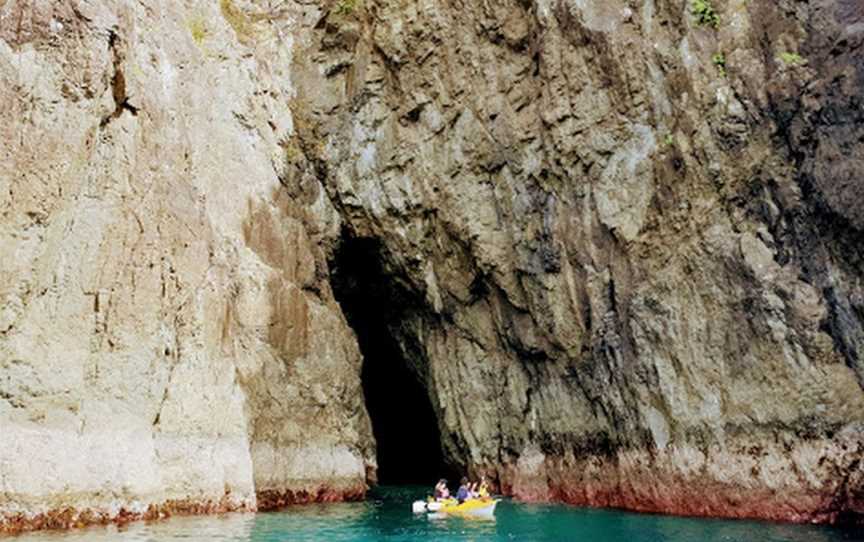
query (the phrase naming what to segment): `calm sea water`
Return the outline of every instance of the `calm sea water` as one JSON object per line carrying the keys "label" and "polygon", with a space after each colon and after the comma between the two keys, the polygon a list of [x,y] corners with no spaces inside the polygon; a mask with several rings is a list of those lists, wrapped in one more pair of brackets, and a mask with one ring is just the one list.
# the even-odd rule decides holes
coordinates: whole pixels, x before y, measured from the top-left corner
{"label": "calm sea water", "polygon": [[529,505],[506,501],[499,504],[494,521],[452,518],[436,519],[412,515],[410,501],[423,496],[425,488],[391,487],[377,489],[365,503],[301,506],[274,513],[228,515],[216,517],[176,518],[161,522],[132,524],[125,527],[103,527],[63,533],[34,533],[15,538],[14,542],[171,542],[212,541],[217,542],[350,541],[542,541],[630,542],[864,542],[863,531],[756,522],[691,519],[600,510],[588,510],[556,505]]}

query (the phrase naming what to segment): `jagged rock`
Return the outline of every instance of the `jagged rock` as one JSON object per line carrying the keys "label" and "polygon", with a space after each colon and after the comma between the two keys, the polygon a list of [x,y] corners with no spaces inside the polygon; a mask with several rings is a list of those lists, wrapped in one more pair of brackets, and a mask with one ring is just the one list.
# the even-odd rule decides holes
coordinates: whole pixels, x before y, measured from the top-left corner
{"label": "jagged rock", "polygon": [[[722,20],[717,29],[697,26],[685,2],[651,1],[635,9],[628,2],[528,2],[464,3],[454,10],[432,2],[371,2],[351,20],[375,46],[359,41],[338,53],[353,53],[344,72],[324,80],[317,75],[329,30],[315,30],[302,42],[309,52],[297,57],[299,96],[295,111],[317,120],[318,160],[327,165],[325,186],[351,234],[381,241],[382,268],[428,302],[388,325],[428,385],[449,460],[475,473],[485,473],[516,496],[652,511],[807,521],[839,521],[861,513],[861,455],[864,450],[864,394],[861,375],[862,314],[853,308],[862,268],[857,185],[860,181],[860,98],[864,85],[860,24],[864,14],[855,2],[716,2]],[[717,52],[724,52],[724,70],[717,69]]]}

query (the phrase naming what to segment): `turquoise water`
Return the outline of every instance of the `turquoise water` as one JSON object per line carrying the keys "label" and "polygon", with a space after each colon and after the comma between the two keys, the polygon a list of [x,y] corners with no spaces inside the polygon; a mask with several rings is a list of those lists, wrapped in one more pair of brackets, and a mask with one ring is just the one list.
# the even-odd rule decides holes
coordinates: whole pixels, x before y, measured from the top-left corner
{"label": "turquoise water", "polygon": [[707,520],[636,514],[604,510],[588,510],[556,505],[529,505],[506,501],[499,504],[494,521],[452,518],[432,519],[411,514],[410,502],[424,495],[424,488],[378,488],[365,503],[298,506],[280,512],[256,514],[233,514],[216,517],[177,518],[155,523],[137,523],[124,527],[102,527],[64,533],[36,533],[14,538],[15,542],[178,542],[207,541],[221,542],[344,541],[384,541],[393,542],[436,541],[552,541],[621,542],[864,542],[864,532],[811,526],[800,526],[758,522]]}

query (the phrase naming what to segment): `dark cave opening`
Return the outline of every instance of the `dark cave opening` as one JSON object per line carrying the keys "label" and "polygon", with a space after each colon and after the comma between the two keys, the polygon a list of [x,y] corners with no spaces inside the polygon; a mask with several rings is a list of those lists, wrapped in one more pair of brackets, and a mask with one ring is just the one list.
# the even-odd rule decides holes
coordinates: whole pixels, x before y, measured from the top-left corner
{"label": "dark cave opening", "polygon": [[438,422],[426,389],[405,355],[394,333],[404,322],[405,317],[420,306],[419,301],[399,280],[386,272],[383,265],[382,246],[378,240],[344,236],[331,262],[331,283],[335,296],[357,337],[363,357],[362,381],[366,404],[377,445],[378,484],[425,484],[431,487],[438,478],[453,474],[443,458]]}

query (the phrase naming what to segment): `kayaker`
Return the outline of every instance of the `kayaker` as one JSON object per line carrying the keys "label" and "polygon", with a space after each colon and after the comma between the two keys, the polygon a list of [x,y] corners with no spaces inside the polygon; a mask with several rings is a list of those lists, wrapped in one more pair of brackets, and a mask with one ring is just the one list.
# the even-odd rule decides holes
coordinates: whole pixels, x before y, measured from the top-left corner
{"label": "kayaker", "polygon": [[434,491],[434,498],[437,500],[445,500],[450,498],[450,494],[447,485],[447,480],[442,478],[436,485]]}
{"label": "kayaker", "polygon": [[485,475],[481,476],[481,481],[478,490],[478,497],[482,499],[487,499],[489,496],[489,489],[487,481]]}
{"label": "kayaker", "polygon": [[463,477],[460,482],[460,486],[457,492],[456,498],[459,504],[463,503],[467,500],[471,498],[471,493],[469,487],[469,483],[467,478]]}

